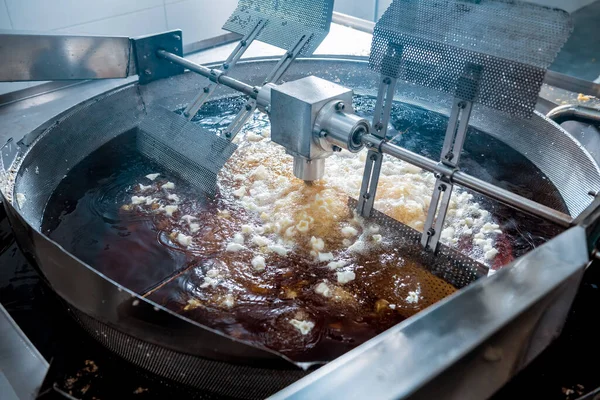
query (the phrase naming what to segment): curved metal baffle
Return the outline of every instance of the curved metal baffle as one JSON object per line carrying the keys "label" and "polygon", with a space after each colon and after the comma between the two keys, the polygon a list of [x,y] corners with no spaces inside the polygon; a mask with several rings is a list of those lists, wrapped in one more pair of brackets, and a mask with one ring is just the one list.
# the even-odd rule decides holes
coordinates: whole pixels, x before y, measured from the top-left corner
{"label": "curved metal baffle", "polygon": [[[374,135],[385,141],[397,79],[449,93],[455,96],[441,156],[441,162],[430,207],[424,228],[422,243],[425,248],[436,252],[453,187],[452,177],[458,170],[458,163],[465,139],[473,106],[477,103],[507,114],[507,118],[528,118],[532,116],[546,71],[572,31],[572,25],[568,12],[514,0],[444,0],[440,1],[422,0],[394,0],[375,27],[369,63],[371,68],[381,74],[379,93],[374,120]],[[370,215],[373,206],[383,155],[374,147],[368,154],[358,210],[364,216]]]}
{"label": "curved metal baffle", "polygon": [[[328,34],[331,22],[333,10],[333,0],[307,0],[302,2],[290,0],[240,0],[237,7],[223,27],[226,30],[243,35],[242,39],[223,65],[223,73],[227,75],[255,39],[286,50],[286,51],[274,68],[265,78],[264,84],[277,82],[289,67],[296,57],[300,55],[311,55]],[[256,99],[250,98],[226,130],[225,137],[230,140],[234,138],[256,109],[258,105]],[[194,99],[186,109],[184,113],[188,119],[192,119],[218,86],[218,83],[211,83]]]}

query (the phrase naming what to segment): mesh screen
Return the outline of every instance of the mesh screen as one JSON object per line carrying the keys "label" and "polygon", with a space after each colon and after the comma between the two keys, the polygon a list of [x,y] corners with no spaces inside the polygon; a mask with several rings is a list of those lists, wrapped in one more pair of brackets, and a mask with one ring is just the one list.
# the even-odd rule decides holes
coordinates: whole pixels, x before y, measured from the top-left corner
{"label": "mesh screen", "polygon": [[[461,98],[474,101],[495,109],[522,117],[531,117],[546,71],[567,39],[572,29],[569,14],[564,11],[512,0],[395,0],[376,24],[370,58],[370,67],[382,74],[454,94]],[[479,87],[474,89],[474,75],[479,76]]]}
{"label": "mesh screen", "polygon": [[292,0],[240,0],[236,9],[222,29],[243,35],[247,34],[261,18],[269,20],[256,39],[287,50],[292,48],[305,34],[312,37],[301,51],[300,55],[311,55],[328,34],[333,10],[333,0],[306,0],[302,1]]}
{"label": "mesh screen", "polygon": [[286,387],[311,372],[298,369],[276,369],[260,368],[217,361],[182,353],[138,339],[113,328],[89,316],[75,308],[71,308],[77,321],[84,329],[90,335],[104,346],[127,361],[154,374],[194,388],[214,394],[214,398],[253,399],[263,399]]}
{"label": "mesh screen", "polygon": [[210,195],[214,195],[216,191],[218,173],[238,147],[229,141],[203,129],[177,114],[161,107],[150,107],[148,111],[148,115],[140,124],[137,139],[137,146],[139,151],[173,173],[177,174],[187,182]]}
{"label": "mesh screen", "polygon": [[[386,228],[386,236],[391,241],[402,247],[403,254],[408,255],[434,275],[446,282],[459,289],[465,287],[481,277],[487,276],[488,268],[482,264],[445,245],[440,244],[438,253],[434,254],[424,250],[420,243],[422,233],[376,210],[373,210],[368,220]],[[432,293],[434,298],[439,295],[432,304],[439,300],[447,295],[444,288],[444,283],[431,277],[422,282],[422,286],[428,289],[428,292]],[[349,199],[349,206],[356,208],[357,202],[353,199]]]}

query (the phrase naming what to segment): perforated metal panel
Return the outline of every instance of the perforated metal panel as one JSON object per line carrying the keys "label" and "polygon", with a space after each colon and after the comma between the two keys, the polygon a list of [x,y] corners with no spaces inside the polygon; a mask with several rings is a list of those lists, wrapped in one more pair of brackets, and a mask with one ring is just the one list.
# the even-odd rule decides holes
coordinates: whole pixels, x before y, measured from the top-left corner
{"label": "perforated metal panel", "polygon": [[300,369],[274,369],[262,368],[216,361],[178,352],[131,336],[109,326],[89,316],[75,308],[70,308],[76,320],[88,334],[108,349],[126,360],[145,370],[157,375],[194,388],[207,392],[206,398],[221,398],[225,397],[231,399],[263,399],[298,380],[311,372]]}
{"label": "perforated metal panel", "polygon": [[161,107],[150,107],[148,111],[148,115],[140,124],[137,139],[137,146],[139,151],[170,171],[181,176],[184,180],[210,195],[214,195],[216,191],[217,176],[220,170],[238,147],[229,141],[203,129],[177,114]]}
{"label": "perforated metal panel", "polygon": [[[402,253],[407,257],[416,261],[434,275],[458,289],[465,287],[483,276],[487,276],[488,268],[482,264],[447,246],[441,244],[437,255],[424,250],[420,244],[421,236],[420,232],[374,209],[368,219],[386,229],[386,239],[399,245],[402,249]],[[437,291],[434,285],[441,285],[439,280],[425,278],[422,282],[422,286],[430,288],[429,292],[435,295]],[[349,199],[349,206],[356,208],[357,200]],[[432,304],[445,296],[439,296]]]}
{"label": "perforated metal panel", "polygon": [[[474,101],[501,111],[523,117],[531,117],[542,84],[545,72],[567,39],[572,29],[569,14],[563,11],[523,2],[510,0],[394,0],[375,27],[370,59],[371,68],[382,74],[454,94],[461,98]],[[480,75],[479,88],[472,86],[476,75]]]}
{"label": "perforated metal panel", "polygon": [[264,19],[269,20],[256,39],[289,51],[303,36],[307,35],[312,37],[301,51],[301,55],[309,55],[313,53],[329,32],[333,9],[333,0],[240,0],[236,9],[222,28],[226,30],[243,35],[248,33],[256,24],[259,20]]}

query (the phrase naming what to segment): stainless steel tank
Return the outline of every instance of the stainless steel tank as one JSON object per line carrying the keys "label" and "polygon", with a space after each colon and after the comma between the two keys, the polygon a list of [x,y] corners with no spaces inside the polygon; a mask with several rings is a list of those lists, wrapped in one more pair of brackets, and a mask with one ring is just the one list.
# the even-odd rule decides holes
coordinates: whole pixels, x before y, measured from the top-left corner
{"label": "stainless steel tank", "polygon": [[[270,395],[307,376],[281,395],[319,397],[367,394],[406,397],[415,393],[436,393],[462,374],[468,374],[467,383],[477,375],[488,374],[489,384],[473,392],[490,393],[542,350],[560,330],[587,259],[584,231],[573,228],[492,277],[480,279],[451,297],[396,326],[324,367],[312,372],[318,365],[297,364],[267,349],[253,347],[182,317],[140,296],[103,275],[67,252],[40,230],[44,210],[49,198],[67,172],[92,152],[112,139],[137,127],[151,104],[174,110],[183,109],[206,84],[206,79],[187,73],[142,85],[131,83],[87,100],[47,122],[26,136],[18,145],[12,143],[3,150],[4,171],[2,198],[20,246],[90,335],[124,358],[154,373],[203,390],[240,398],[260,398]],[[500,113],[478,113],[477,108],[471,121],[472,127],[511,147],[541,171],[545,179],[519,176],[518,169],[507,175],[501,169],[476,171],[480,177],[506,181],[526,179],[531,182],[529,196],[546,205],[559,208],[575,217],[592,202],[588,192],[600,186],[600,169],[586,150],[568,132],[538,113],[528,120],[505,119]],[[367,68],[366,58],[322,57],[297,61],[284,76],[285,81],[315,75],[354,89],[358,95],[376,95],[378,76]],[[433,115],[447,115],[451,107],[452,97],[405,83],[399,86],[395,100],[425,108]],[[261,84],[263,75],[274,63],[274,59],[256,59],[242,62],[231,75],[253,85]],[[490,158],[502,159],[494,145],[483,149]],[[484,357],[489,369],[482,368],[473,357]],[[18,207],[17,194],[23,194],[27,200],[24,206]],[[445,393],[443,397],[465,388],[465,383]],[[223,89],[220,97],[233,96],[234,92]],[[548,196],[549,189],[559,196]],[[383,372],[372,369],[378,364]]]}

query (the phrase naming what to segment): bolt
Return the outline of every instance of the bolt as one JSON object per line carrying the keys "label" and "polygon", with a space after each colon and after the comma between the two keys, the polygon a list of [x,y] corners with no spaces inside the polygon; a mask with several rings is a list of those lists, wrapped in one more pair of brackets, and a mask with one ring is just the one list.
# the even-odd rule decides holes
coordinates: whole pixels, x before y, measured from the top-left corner
{"label": "bolt", "polygon": [[452,152],[448,152],[445,156],[445,160],[446,158],[449,162],[450,161],[454,158],[454,154]]}
{"label": "bolt", "polygon": [[332,145],[332,150],[335,152],[341,152],[343,149],[341,147],[334,145],[333,147]]}
{"label": "bolt", "polygon": [[381,122],[377,122],[379,123],[376,123],[374,127],[377,131],[381,131],[383,127],[382,123]]}
{"label": "bolt", "polygon": [[336,103],[335,107],[336,111],[343,111],[345,109],[345,105],[344,103],[340,101],[341,102]]}
{"label": "bolt", "polygon": [[368,142],[364,145],[368,148],[370,148],[374,147],[373,143],[369,142]]}
{"label": "bolt", "polygon": [[440,179],[441,178],[441,174],[437,173],[435,173],[434,176],[436,179]]}
{"label": "bolt", "polygon": [[243,40],[240,42],[241,46],[245,46],[243,47],[247,46],[247,41],[245,40]]}
{"label": "bolt", "polygon": [[368,193],[366,193],[361,196],[366,200],[368,200],[370,198],[370,194]]}
{"label": "bolt", "polygon": [[440,184],[442,185],[438,186],[438,190],[443,192],[444,191],[448,188],[447,187],[445,184]]}
{"label": "bolt", "polygon": [[252,110],[252,105],[250,104],[246,104],[245,107],[246,110],[248,111]]}
{"label": "bolt", "polygon": [[257,87],[253,87],[253,92],[255,93],[259,93],[259,88]]}
{"label": "bolt", "polygon": [[325,130],[321,130],[319,133],[319,137],[321,138],[325,138],[328,134],[329,133]]}
{"label": "bolt", "polygon": [[431,228],[427,231],[426,235],[427,233],[427,236],[431,237],[432,236],[435,234],[435,230],[432,228]]}
{"label": "bolt", "polygon": [[150,75],[153,73],[148,69],[147,68],[144,72],[144,74],[149,76]]}
{"label": "bolt", "polygon": [[181,40],[181,36],[176,34],[175,33],[172,37],[173,39],[178,41]]}
{"label": "bolt", "polygon": [[387,85],[391,84],[391,79],[389,77],[385,77],[387,78],[384,78],[383,83]]}
{"label": "bolt", "polygon": [[203,93],[209,93],[210,89],[209,87],[204,87],[203,91],[205,92]]}
{"label": "bolt", "polygon": [[211,69],[210,72],[211,75],[215,76],[217,74],[215,70],[213,69]]}
{"label": "bolt", "polygon": [[466,107],[466,103],[465,101],[461,101],[460,103],[459,101],[458,107],[462,109],[464,109]]}
{"label": "bolt", "polygon": [[289,50],[286,54],[287,58],[291,58],[293,57],[293,53],[290,51]]}
{"label": "bolt", "polygon": [[232,134],[231,132],[226,132],[225,135],[227,138],[231,138]]}
{"label": "bolt", "polygon": [[226,70],[229,68],[229,64],[227,63],[223,63],[223,69]]}
{"label": "bolt", "polygon": [[373,154],[370,156],[370,160],[375,161],[377,161],[378,157],[378,155],[377,154]]}

